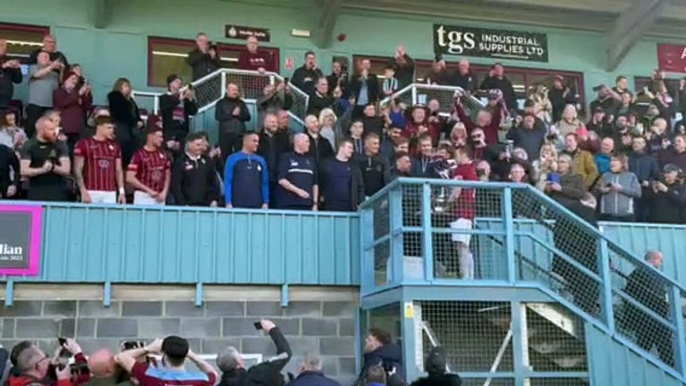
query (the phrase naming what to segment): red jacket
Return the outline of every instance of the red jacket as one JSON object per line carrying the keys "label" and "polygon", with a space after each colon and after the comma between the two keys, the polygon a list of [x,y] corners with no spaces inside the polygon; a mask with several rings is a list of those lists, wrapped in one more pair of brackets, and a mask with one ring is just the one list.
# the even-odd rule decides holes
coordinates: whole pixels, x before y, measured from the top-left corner
{"label": "red jacket", "polygon": [[80,134],[85,127],[86,113],[92,108],[92,97],[89,93],[81,97],[76,89],[69,93],[63,86],[53,92],[53,106],[61,115],[61,125],[66,134]]}
{"label": "red jacket", "polygon": [[420,135],[419,130],[420,126],[426,126],[428,130],[427,134],[431,137],[433,145],[437,143],[440,136],[440,127],[436,124],[428,122],[428,119],[424,120],[424,122],[419,124],[415,123],[411,118],[409,118],[404,129],[402,130],[401,135],[402,135],[410,140],[410,152],[414,154],[416,152],[417,140]]}
{"label": "red jacket", "polygon": [[56,383],[52,384],[49,383],[44,380],[40,380],[36,378],[28,376],[10,376],[8,380],[8,386],[26,386],[30,385],[53,386],[74,386],[70,380],[58,380]]}

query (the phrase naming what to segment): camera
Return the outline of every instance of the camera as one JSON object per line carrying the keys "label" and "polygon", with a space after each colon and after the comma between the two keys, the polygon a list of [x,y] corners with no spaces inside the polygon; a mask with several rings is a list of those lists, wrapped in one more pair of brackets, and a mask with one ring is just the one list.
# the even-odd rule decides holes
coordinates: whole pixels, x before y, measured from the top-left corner
{"label": "camera", "polygon": [[126,341],[122,343],[122,350],[125,351],[141,348],[145,347],[145,342],[141,340],[137,340],[139,341]]}
{"label": "camera", "polygon": [[260,330],[262,330],[262,325],[260,321],[256,322],[254,324],[255,329],[259,331]]}

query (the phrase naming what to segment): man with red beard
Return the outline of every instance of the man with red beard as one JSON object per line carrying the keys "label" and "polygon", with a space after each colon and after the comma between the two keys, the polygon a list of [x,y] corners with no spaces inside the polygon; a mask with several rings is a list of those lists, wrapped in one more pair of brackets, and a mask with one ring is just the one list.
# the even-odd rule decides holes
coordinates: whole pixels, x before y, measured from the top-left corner
{"label": "man with red beard", "polygon": [[103,116],[95,119],[96,132],[93,137],[78,141],[74,150],[74,173],[83,203],[99,203],[114,204],[118,202],[122,204],[126,202],[125,196],[123,171],[120,147],[114,139],[114,123],[110,117]]}
{"label": "man with red beard", "polygon": [[37,134],[25,143],[20,152],[21,156],[20,168],[22,177],[28,178],[30,183],[27,198],[36,201],[67,201],[68,197],[65,178],[71,174],[71,164],[68,149],[65,143],[58,140],[58,125],[48,117],[40,117],[36,123]]}

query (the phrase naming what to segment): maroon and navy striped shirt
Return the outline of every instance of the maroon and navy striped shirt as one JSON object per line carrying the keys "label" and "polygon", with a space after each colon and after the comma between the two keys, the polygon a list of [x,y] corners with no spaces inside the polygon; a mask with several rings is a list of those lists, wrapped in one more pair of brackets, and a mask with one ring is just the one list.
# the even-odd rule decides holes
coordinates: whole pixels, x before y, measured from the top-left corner
{"label": "maroon and navy striped shirt", "polygon": [[164,190],[165,176],[170,167],[170,160],[168,155],[162,150],[157,150],[151,151],[141,148],[135,152],[128,167],[128,171],[136,172],[136,178],[144,185],[156,192],[161,192]]}
{"label": "maroon and navy striped shirt", "polygon": [[84,157],[84,184],[86,189],[90,191],[99,191],[114,192],[117,190],[116,177],[116,164],[117,160],[121,160],[121,151],[119,146],[116,142],[108,140],[104,141],[99,141],[93,138],[87,138],[77,142],[74,149],[74,153],[75,157]]}
{"label": "maroon and navy striped shirt", "polygon": [[138,362],[134,364],[130,375],[137,380],[141,386],[214,386],[217,380],[215,374],[207,374],[197,371],[187,372],[179,370],[173,370],[162,367],[158,367],[144,363]]}

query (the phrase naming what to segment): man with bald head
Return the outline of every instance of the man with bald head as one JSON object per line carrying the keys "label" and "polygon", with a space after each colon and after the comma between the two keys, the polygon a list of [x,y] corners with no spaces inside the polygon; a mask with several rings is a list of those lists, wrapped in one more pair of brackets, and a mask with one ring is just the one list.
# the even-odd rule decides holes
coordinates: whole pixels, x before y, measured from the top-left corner
{"label": "man with bald head", "polygon": [[102,349],[91,354],[88,359],[88,368],[91,373],[91,377],[88,386],[104,386],[115,385],[117,382],[117,367],[115,362],[113,353],[110,350]]}
{"label": "man with bald head", "polygon": [[7,43],[5,39],[0,39],[0,117],[4,117],[4,113],[8,108],[14,92],[14,84],[19,84],[22,82],[23,78],[19,61],[11,58],[7,56]]}
{"label": "man with bald head", "polygon": [[277,208],[276,194],[278,190],[278,163],[281,156],[290,150],[290,139],[287,132],[279,130],[278,119],[276,115],[270,113],[265,116],[262,131],[260,132],[259,145],[257,153],[265,159],[269,173],[270,207]]}
{"label": "man with bald head", "polygon": [[28,62],[28,64],[32,65],[37,63],[37,58],[40,52],[47,52],[49,55],[50,61],[60,61],[64,65],[63,68],[68,68],[69,64],[65,55],[61,52],[57,50],[57,43],[56,38],[52,35],[48,34],[43,37],[42,46],[31,53]]}
{"label": "man with bald head", "polygon": [[317,166],[313,158],[308,153],[310,146],[310,139],[305,133],[299,133],[294,136],[294,151],[283,155],[279,162],[278,177],[279,189],[277,195],[280,209],[301,210],[317,210],[319,197],[318,176]]}
{"label": "man with bald head", "polygon": [[[653,270],[660,270],[663,262],[663,254],[658,251],[648,251],[644,258],[646,265],[637,264],[634,270],[628,277],[624,291],[627,295],[654,313],[670,321],[670,308],[667,299],[667,289],[664,281],[655,274]],[[627,327],[635,333],[638,346],[649,352],[655,345],[662,361],[671,366],[673,362],[672,334],[668,327],[638,307],[625,301],[626,313],[625,320]]]}

